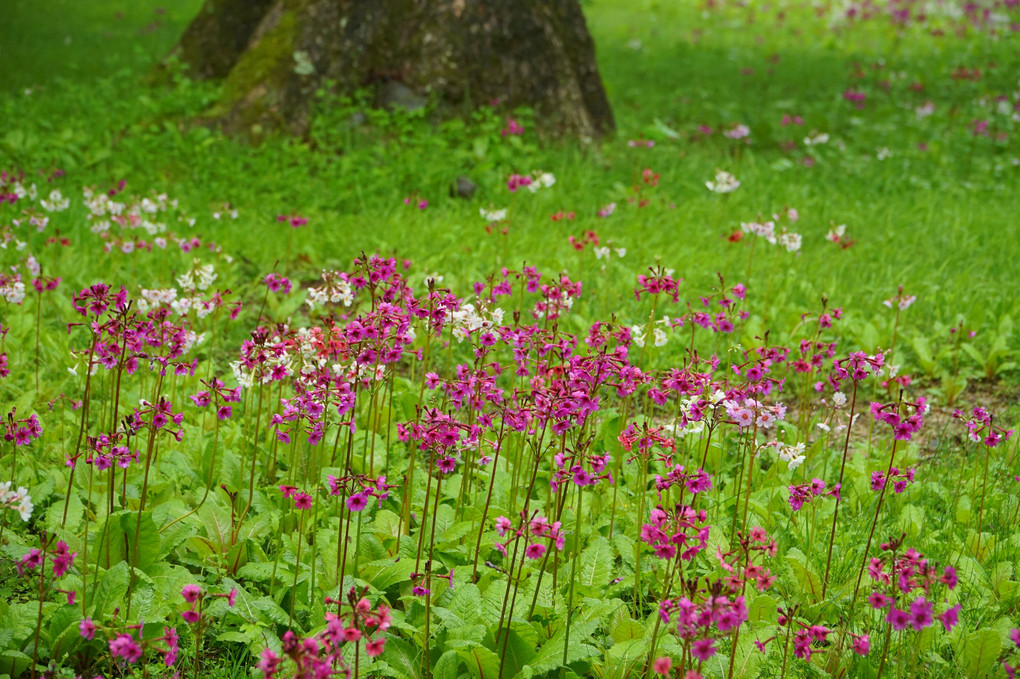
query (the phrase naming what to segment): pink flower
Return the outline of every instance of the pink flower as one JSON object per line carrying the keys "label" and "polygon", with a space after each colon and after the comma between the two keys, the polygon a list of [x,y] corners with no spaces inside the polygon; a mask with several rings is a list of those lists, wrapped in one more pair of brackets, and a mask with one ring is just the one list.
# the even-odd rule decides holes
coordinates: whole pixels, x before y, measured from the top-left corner
{"label": "pink flower", "polygon": [[[958,615],[961,608],[960,604],[957,605],[947,610],[938,617],[947,632],[951,630],[958,622]],[[1017,633],[1018,645],[1020,645],[1020,630],[1013,630]]]}
{"label": "pink flower", "polygon": [[933,608],[932,603],[927,601],[923,595],[910,604],[910,611],[911,625],[917,632],[933,624],[932,610]]}
{"label": "pink flower", "polygon": [[875,591],[868,597],[868,601],[873,608],[878,609],[882,609],[887,607],[894,602],[891,598],[881,592]]}
{"label": "pink flower", "polygon": [[303,510],[311,508],[313,499],[311,495],[301,492],[294,495],[294,504],[296,509]]}
{"label": "pink flower", "polygon": [[198,622],[200,618],[200,614],[194,609],[189,609],[181,614],[182,618],[189,624],[194,624]]}
{"label": "pink flower", "polygon": [[267,648],[262,652],[260,661],[256,667],[262,672],[265,679],[270,679],[275,675],[279,668],[282,659],[274,653],[271,649]]}
{"label": "pink flower", "polygon": [[380,636],[379,638],[369,641],[365,645],[366,654],[370,657],[377,657],[383,653],[385,645],[386,639]]}
{"label": "pink flower", "polygon": [[134,663],[139,661],[142,656],[142,649],[134,640],[130,634],[121,634],[109,642],[109,648],[111,655],[121,657],[129,663]]}
{"label": "pink flower", "polygon": [[893,630],[897,631],[901,631],[907,628],[911,621],[911,616],[906,612],[893,607],[887,615],[886,620],[892,627]]}
{"label": "pink flower", "polygon": [[546,549],[545,545],[538,543],[532,543],[526,548],[525,553],[526,557],[532,559],[538,559],[545,555]]}
{"label": "pink flower", "polygon": [[345,503],[347,508],[351,511],[361,511],[368,505],[368,500],[365,493],[356,493],[347,498]]}
{"label": "pink flower", "polygon": [[667,676],[672,668],[672,660],[668,657],[658,657],[653,664],[653,671],[657,674]]}
{"label": "pink flower", "polygon": [[92,640],[94,637],[96,629],[96,625],[90,617],[82,619],[79,625],[80,636],[88,640]]}
{"label": "pink flower", "polygon": [[694,641],[691,650],[691,654],[700,661],[704,662],[715,655],[717,651],[714,640],[710,638]]}
{"label": "pink flower", "polygon": [[227,596],[228,606],[233,608],[236,604],[236,599],[239,592],[236,588],[232,588]]}
{"label": "pink flower", "polygon": [[201,589],[198,585],[192,584],[184,586],[181,593],[186,602],[194,604],[202,593]]}
{"label": "pink flower", "polygon": [[870,650],[870,640],[868,635],[858,636],[854,635],[853,652],[862,656],[866,656]]}
{"label": "pink flower", "polygon": [[512,526],[510,521],[507,517],[501,516],[496,519],[495,524],[495,528],[498,534],[502,537],[510,530]]}

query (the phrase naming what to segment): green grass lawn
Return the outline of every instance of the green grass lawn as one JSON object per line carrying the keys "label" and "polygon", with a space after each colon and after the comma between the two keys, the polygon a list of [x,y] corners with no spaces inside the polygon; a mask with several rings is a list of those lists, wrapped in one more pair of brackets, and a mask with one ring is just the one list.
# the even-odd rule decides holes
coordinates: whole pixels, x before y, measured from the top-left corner
{"label": "green grass lawn", "polygon": [[[835,32],[796,11],[778,28],[773,13],[718,12],[706,17],[683,3],[592,2],[586,9],[619,127],[616,139],[584,152],[567,143],[504,144],[494,133],[498,120],[471,126],[385,119],[368,128],[348,129],[349,108],[327,110],[309,142],[272,139],[255,149],[186,125],[187,116],[203,110],[216,95],[212,86],[180,82],[176,89],[148,88],[140,82],[148,67],[167,51],[199,3],[82,3],[14,4],[0,30],[4,127],[0,163],[30,170],[56,163],[81,185],[127,179],[135,191],[166,191],[200,212],[230,201],[252,228],[268,228],[275,213],[295,209],[313,216],[313,227],[298,235],[295,249],[329,254],[341,261],[362,249],[400,249],[401,254],[462,273],[487,262],[477,208],[507,203],[502,181],[511,171],[549,170],[559,178],[555,190],[521,206],[510,247],[540,264],[560,264],[567,233],[592,227],[628,247],[636,268],[657,256],[689,278],[709,280],[717,269],[739,275],[747,253],[723,239],[742,223],[791,205],[802,214],[803,255],[762,264],[789,271],[783,291],[802,305],[825,293],[834,303],[870,312],[901,283],[919,296],[918,315],[948,325],[961,316],[986,332],[1016,313],[1014,262],[1017,256],[1015,189],[1020,172],[1014,122],[979,101],[1012,94],[1018,61],[1013,39],[930,37],[916,30],[899,39],[891,29],[869,26]],[[641,211],[624,205],[634,174],[646,166],[662,175],[652,203]],[[272,239],[247,239],[216,232],[217,239],[261,265],[272,263]],[[743,182],[737,193],[720,198],[704,189],[717,167],[731,171]],[[482,187],[471,204],[448,198],[448,184],[461,172],[473,177]],[[855,247],[837,254],[822,238],[832,223],[845,224]],[[813,129],[830,135],[829,144],[811,149],[814,167],[803,167],[803,140]],[[719,138],[722,126],[739,123],[750,126],[750,145]],[[971,120],[989,118],[1006,140],[971,136]],[[430,200],[429,210],[411,219],[401,199],[413,191]],[[844,89],[866,90],[869,98],[861,111],[841,99]],[[979,82],[953,80],[957,67],[983,68]],[[550,224],[548,215],[559,210],[577,210],[577,222]],[[598,220],[594,211],[613,200],[622,206],[611,220]],[[625,141],[641,137],[657,140],[656,148],[633,150]],[[927,100],[936,103],[935,113],[922,121],[913,111]],[[804,126],[780,124],[784,115],[801,116]],[[717,133],[703,139],[696,126],[710,125]],[[783,152],[778,144],[795,140],[797,151]],[[878,149],[887,148],[892,157],[877,161]]]}

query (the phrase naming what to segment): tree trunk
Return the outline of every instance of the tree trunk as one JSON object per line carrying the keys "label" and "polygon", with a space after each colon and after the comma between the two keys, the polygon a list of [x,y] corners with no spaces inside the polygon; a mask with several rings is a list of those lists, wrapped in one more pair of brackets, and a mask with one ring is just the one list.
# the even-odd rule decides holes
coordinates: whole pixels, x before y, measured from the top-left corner
{"label": "tree trunk", "polygon": [[191,24],[173,53],[190,65],[192,76],[226,78],[221,103],[209,114],[229,131],[256,135],[269,128],[282,128],[300,134],[307,130],[313,93],[327,85],[344,94],[368,87],[390,94],[433,97],[440,106],[475,107],[498,101],[503,108],[533,107],[544,130],[595,138],[613,130],[614,121],[595,61],[594,47],[577,0],[207,0],[198,17]]}

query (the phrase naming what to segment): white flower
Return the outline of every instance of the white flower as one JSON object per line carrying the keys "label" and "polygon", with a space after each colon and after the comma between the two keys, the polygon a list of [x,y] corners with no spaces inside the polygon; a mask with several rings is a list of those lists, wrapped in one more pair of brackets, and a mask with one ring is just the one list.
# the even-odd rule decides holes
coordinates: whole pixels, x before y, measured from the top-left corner
{"label": "white flower", "polygon": [[743,124],[737,124],[737,125],[723,133],[725,137],[732,139],[740,139],[749,136],[750,132],[749,128]]}
{"label": "white flower", "polygon": [[507,208],[497,209],[490,209],[480,208],[480,216],[487,221],[492,222],[498,222],[504,220],[507,215]]}
{"label": "white flower", "polygon": [[532,193],[536,193],[543,188],[550,188],[556,183],[556,179],[554,175],[547,172],[537,170],[533,172],[533,181],[527,185],[527,189]]}
{"label": "white flower", "polygon": [[636,325],[631,327],[631,337],[634,344],[639,347],[645,347],[645,338],[644,329],[640,326]]}
{"label": "white flower", "polygon": [[620,258],[622,258],[626,256],[627,250],[626,248],[615,248],[615,251]]}
{"label": "white flower", "polygon": [[789,470],[793,471],[805,461],[806,457],[804,454],[805,445],[802,441],[794,446],[782,445],[778,450],[778,457],[782,460],[787,461]]}
{"label": "white flower", "polygon": [[724,194],[736,191],[740,187],[740,182],[732,175],[722,170],[717,170],[714,181],[706,182],[706,187],[712,192]]}
{"label": "white flower", "polygon": [[834,393],[832,400],[834,404],[837,408],[844,406],[846,403],[846,395],[838,391]]}
{"label": "white flower", "polygon": [[766,239],[770,244],[776,244],[775,229],[775,223],[771,221],[760,223],[759,222],[741,223],[741,227],[742,231],[753,234]]}
{"label": "white flower", "polygon": [[931,115],[935,112],[936,108],[934,102],[928,101],[921,106],[914,110],[918,118],[924,118]]}
{"label": "white flower", "polygon": [[826,133],[813,132],[812,134],[804,138],[803,142],[805,146],[821,145],[826,144],[829,140],[829,135]]}
{"label": "white flower", "polygon": [[655,328],[653,332],[654,338],[654,345],[658,347],[665,345],[667,342],[667,336],[664,330],[660,328]]}
{"label": "white flower", "polygon": [[826,236],[826,239],[832,242],[837,242],[844,236],[846,229],[846,224],[840,224],[832,227],[828,232]]}
{"label": "white flower", "polygon": [[592,248],[595,255],[596,259],[608,258],[610,254],[610,248],[605,246],[597,246]]}
{"label": "white flower", "polygon": [[59,189],[55,189],[50,192],[48,200],[44,198],[40,203],[43,208],[50,212],[59,212],[68,209],[70,205],[70,200],[62,196],[62,195]]}
{"label": "white flower", "polygon": [[879,161],[883,161],[889,158],[893,155],[890,149],[886,147],[877,148],[876,157]]}
{"label": "white flower", "polygon": [[17,507],[17,510],[22,520],[26,522],[31,518],[34,509],[34,505],[31,499],[23,488],[19,488],[19,491],[25,491],[25,493]]}
{"label": "white flower", "polygon": [[778,237],[779,244],[785,247],[788,252],[795,252],[801,249],[802,239],[800,234],[793,232],[785,232]]}

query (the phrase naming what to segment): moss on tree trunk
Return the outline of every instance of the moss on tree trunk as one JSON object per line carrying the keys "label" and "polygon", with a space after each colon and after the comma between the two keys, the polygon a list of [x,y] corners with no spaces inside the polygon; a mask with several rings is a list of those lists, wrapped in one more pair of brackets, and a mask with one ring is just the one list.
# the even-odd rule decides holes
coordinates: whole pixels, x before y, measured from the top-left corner
{"label": "moss on tree trunk", "polygon": [[498,100],[504,107],[528,106],[536,109],[543,129],[593,138],[611,131],[615,125],[595,61],[594,47],[577,0],[208,0],[175,50],[198,77],[226,78],[222,102],[209,114],[231,131],[246,133],[282,127],[299,134],[308,128],[309,104],[315,91],[328,82],[342,93],[394,81],[455,108],[480,106]]}

